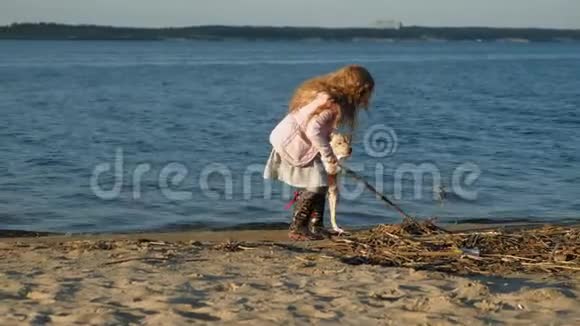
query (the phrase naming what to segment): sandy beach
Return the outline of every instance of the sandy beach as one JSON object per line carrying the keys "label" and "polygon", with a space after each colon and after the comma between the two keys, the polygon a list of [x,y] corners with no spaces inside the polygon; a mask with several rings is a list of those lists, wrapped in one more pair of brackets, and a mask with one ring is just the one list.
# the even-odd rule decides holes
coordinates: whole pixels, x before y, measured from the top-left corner
{"label": "sandy beach", "polygon": [[325,242],[299,244],[286,242],[284,231],[238,231],[66,237],[58,236],[39,238],[0,238],[0,325],[182,325],[218,322],[222,324],[286,324],[419,325],[572,325],[580,323],[580,277],[576,276],[516,275],[508,277],[458,276],[437,272],[364,265],[356,266],[345,264],[325,251]]}

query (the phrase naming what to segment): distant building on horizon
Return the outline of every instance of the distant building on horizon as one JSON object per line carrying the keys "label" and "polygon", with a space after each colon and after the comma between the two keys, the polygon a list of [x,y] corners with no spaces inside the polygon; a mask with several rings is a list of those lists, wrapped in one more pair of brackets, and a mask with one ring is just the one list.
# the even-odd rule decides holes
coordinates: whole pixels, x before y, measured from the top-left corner
{"label": "distant building on horizon", "polygon": [[378,20],[374,22],[372,26],[375,28],[386,29],[393,29],[397,30],[401,29],[403,25],[401,21],[395,20],[389,19],[391,20]]}

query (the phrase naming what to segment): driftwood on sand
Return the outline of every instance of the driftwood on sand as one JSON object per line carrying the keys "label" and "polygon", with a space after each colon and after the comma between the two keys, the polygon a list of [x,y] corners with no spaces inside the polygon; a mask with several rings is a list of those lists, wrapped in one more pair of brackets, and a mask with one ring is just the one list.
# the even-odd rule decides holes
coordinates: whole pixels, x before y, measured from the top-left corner
{"label": "driftwood on sand", "polygon": [[[334,258],[348,264],[367,264],[439,271],[456,274],[472,274],[489,275],[538,274],[561,275],[580,273],[580,226],[548,226],[532,228],[517,228],[455,232],[450,232],[434,224],[432,220],[418,221],[413,218],[406,218],[401,224],[389,225],[380,225],[368,230],[357,232],[347,237],[335,237],[332,242],[312,243],[303,246],[281,242],[261,241],[252,243],[241,241],[227,241],[219,243],[192,241],[164,241],[144,239],[102,240],[90,240],[64,241],[57,243],[56,247],[63,252],[80,254],[89,251],[111,251],[110,259],[103,265],[116,265],[134,261],[141,261],[149,264],[158,265],[200,261],[194,254],[205,248],[217,251],[228,252],[254,251],[261,247],[273,248],[278,247],[291,251],[304,252],[325,258]],[[0,246],[0,257],[10,256],[12,251],[23,246],[33,251],[50,249],[49,244],[21,241],[17,241],[12,245]]]}
{"label": "driftwood on sand", "polygon": [[547,226],[539,228],[461,232],[449,232],[437,226],[431,221],[418,221],[409,217],[399,225],[380,225],[370,230],[357,233],[347,238],[335,239],[329,249],[349,264],[371,264],[389,266],[409,267],[417,269],[427,269],[462,274],[490,274],[501,275],[519,273],[542,273],[559,274],[580,272],[580,227]]}

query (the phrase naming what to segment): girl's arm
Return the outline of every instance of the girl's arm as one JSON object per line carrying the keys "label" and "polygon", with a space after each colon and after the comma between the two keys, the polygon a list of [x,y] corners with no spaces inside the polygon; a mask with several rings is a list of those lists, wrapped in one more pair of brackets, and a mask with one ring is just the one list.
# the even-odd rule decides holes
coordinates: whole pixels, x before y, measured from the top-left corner
{"label": "girl's arm", "polygon": [[334,153],[330,144],[330,133],[334,128],[337,115],[337,111],[333,109],[329,110],[326,110],[315,116],[311,120],[308,124],[306,130],[306,135],[310,140],[313,145],[320,152],[322,161],[329,175],[337,174],[337,163],[338,161]]}

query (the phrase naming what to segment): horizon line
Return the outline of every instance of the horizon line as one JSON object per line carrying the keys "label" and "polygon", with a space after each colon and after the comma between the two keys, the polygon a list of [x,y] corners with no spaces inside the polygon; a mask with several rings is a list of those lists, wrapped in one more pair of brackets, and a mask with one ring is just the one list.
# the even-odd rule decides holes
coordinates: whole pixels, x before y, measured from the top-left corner
{"label": "horizon line", "polygon": [[14,22],[0,26],[2,28],[11,27],[15,25],[60,25],[76,27],[100,27],[115,28],[138,29],[182,29],[189,28],[212,27],[243,28],[290,28],[301,29],[301,28],[337,30],[346,29],[384,29],[395,30],[405,28],[411,28],[454,29],[458,28],[469,29],[499,29],[522,30],[544,30],[567,31],[580,31],[580,28],[567,28],[545,27],[519,27],[507,26],[503,27],[497,26],[470,25],[456,26],[447,25],[443,26],[413,25],[405,25],[402,22],[400,28],[394,28],[374,26],[365,26],[367,27],[357,26],[349,27],[345,26],[341,27],[301,25],[252,25],[248,24],[244,25],[232,24],[213,24],[193,25],[171,26],[158,26],[154,27],[128,26],[84,23],[67,23],[40,21],[38,22]]}

